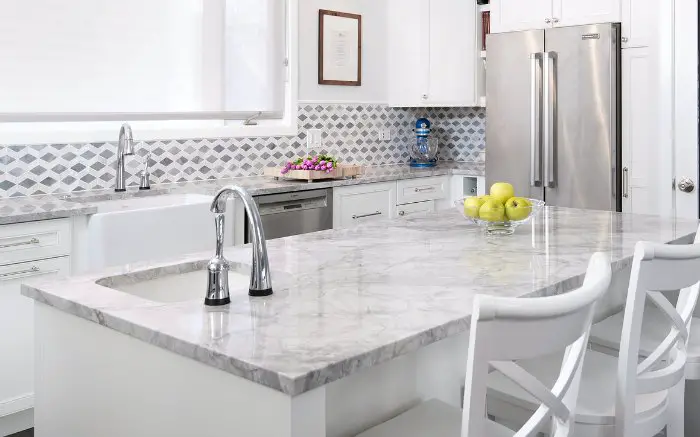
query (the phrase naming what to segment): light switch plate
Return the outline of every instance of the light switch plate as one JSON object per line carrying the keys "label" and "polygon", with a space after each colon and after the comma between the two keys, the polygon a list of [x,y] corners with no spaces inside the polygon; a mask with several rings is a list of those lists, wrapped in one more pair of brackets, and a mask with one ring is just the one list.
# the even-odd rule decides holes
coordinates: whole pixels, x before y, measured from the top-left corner
{"label": "light switch plate", "polygon": [[318,129],[309,129],[307,132],[307,149],[317,149],[323,147],[323,140],[322,131]]}

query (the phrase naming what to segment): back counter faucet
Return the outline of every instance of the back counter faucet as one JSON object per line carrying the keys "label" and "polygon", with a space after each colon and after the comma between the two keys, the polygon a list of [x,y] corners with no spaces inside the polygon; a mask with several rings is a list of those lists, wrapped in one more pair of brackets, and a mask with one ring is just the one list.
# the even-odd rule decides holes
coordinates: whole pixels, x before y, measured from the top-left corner
{"label": "back counter faucet", "polygon": [[125,156],[132,155],[134,154],[134,149],[132,129],[128,123],[124,123],[120,129],[117,155],[115,192],[122,192],[126,191],[125,174]]}
{"label": "back counter faucet", "polygon": [[268,296],[273,294],[266,243],[261,217],[256,203],[250,194],[240,186],[231,186],[220,190],[216,195],[211,205],[211,211],[215,214],[216,244],[216,254],[209,262],[207,267],[208,275],[208,283],[205,301],[206,306],[218,306],[230,304],[230,297],[228,281],[228,273],[230,269],[230,263],[225,258],[223,253],[224,245],[224,233],[226,204],[229,197],[236,195],[241,199],[251,226],[252,238],[252,265],[249,292],[250,296],[259,297]]}

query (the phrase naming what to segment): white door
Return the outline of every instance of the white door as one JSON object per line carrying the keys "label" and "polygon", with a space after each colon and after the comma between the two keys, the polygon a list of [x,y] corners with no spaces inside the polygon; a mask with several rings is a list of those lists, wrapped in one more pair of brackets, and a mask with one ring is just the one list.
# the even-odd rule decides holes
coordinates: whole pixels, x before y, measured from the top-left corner
{"label": "white door", "polygon": [[676,183],[675,200],[676,216],[697,219],[699,215],[698,188],[699,175],[698,168],[698,146],[699,140],[698,127],[698,0],[675,0],[675,19],[673,28],[675,32],[675,92],[675,120],[673,126],[675,133],[675,175]]}
{"label": "white door", "polygon": [[65,276],[69,273],[69,257],[63,257],[47,260],[9,265],[0,267],[0,358],[0,418],[0,435],[4,435],[2,422],[4,417],[33,407],[34,375],[34,334],[33,307],[34,301],[21,295],[21,284],[27,280]]}
{"label": "white door", "polygon": [[658,164],[655,157],[657,148],[656,118],[654,113],[658,107],[656,95],[655,65],[652,59],[651,48],[642,48],[626,49],[622,51],[622,137],[623,185],[623,212],[642,214],[660,214],[658,197],[660,194],[657,189],[658,176],[656,170]]}
{"label": "white door", "polygon": [[472,0],[430,0],[430,41],[429,72],[430,82],[428,100],[429,106],[477,106],[476,85],[476,67],[477,57],[476,26],[476,3]]}
{"label": "white door", "polygon": [[621,7],[620,0],[553,0],[553,22],[555,26],[572,26],[588,24],[593,24],[609,22],[620,22]]}
{"label": "white door", "polygon": [[388,97],[389,105],[395,107],[407,107],[424,106],[428,98],[429,88],[429,52],[430,48],[429,23],[429,12],[430,0],[389,0],[388,5]]}
{"label": "white door", "polygon": [[553,16],[552,5],[552,0],[491,0],[491,32],[496,33],[536,29],[543,29],[551,27],[551,20]]}

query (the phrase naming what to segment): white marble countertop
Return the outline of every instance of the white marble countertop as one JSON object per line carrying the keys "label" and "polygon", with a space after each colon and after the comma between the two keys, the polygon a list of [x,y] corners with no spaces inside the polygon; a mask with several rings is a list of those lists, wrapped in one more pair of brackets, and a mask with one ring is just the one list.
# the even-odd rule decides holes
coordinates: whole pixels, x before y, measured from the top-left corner
{"label": "white marble countertop", "polygon": [[[96,279],[110,277],[103,284],[118,284],[203,269],[211,254],[206,253],[159,264],[129,266],[93,276],[23,286],[23,294],[45,304],[173,352],[294,396],[467,330],[475,294],[521,297],[548,295],[570,291],[580,285],[590,257],[596,250],[609,253],[616,272],[630,264],[636,242],[643,240],[660,242],[689,241],[699,225],[696,220],[674,220],[648,216],[548,207],[537,216],[534,223],[517,229],[510,237],[488,237],[464,219],[456,209],[418,218],[378,221],[350,229],[326,231],[269,241],[269,255],[275,294],[267,298],[248,298],[247,287],[232,289],[232,305],[210,310],[203,305],[205,283],[201,283],[202,298],[178,303],[157,303],[95,284]],[[250,247],[229,247],[225,255],[235,263],[250,264]],[[218,320],[215,330],[210,321]]]}
{"label": "white marble countertop", "polygon": [[327,188],[333,187],[444,175],[484,176],[484,164],[476,163],[444,162],[437,167],[429,169],[417,169],[404,165],[398,165],[367,167],[365,174],[355,179],[332,180],[312,183],[295,181],[277,180],[261,176],[171,184],[157,185],[150,191],[140,192],[135,186],[125,193],[116,193],[112,191],[98,191],[19,198],[0,199],[0,225],[94,214],[98,208],[85,201],[92,200],[104,201],[132,197],[178,193],[205,194],[214,194],[222,187],[233,184],[243,186],[253,195],[259,195]]}

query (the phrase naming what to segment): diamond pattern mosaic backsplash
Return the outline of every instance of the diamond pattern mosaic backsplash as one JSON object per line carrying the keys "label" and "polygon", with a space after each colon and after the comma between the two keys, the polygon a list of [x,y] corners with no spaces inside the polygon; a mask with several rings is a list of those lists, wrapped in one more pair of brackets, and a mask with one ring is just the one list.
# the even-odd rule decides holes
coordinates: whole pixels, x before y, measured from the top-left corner
{"label": "diamond pattern mosaic backsplash", "polygon": [[[294,137],[275,137],[154,141],[141,144],[135,157],[127,157],[128,185],[138,185],[136,174],[143,164],[144,157],[151,152],[151,179],[154,184],[261,175],[263,168],[281,164],[292,158],[308,153],[306,146],[306,133],[308,129],[319,129],[323,132],[324,147],[313,152],[326,152],[338,157],[342,162],[366,165],[400,164],[409,162],[408,145],[415,141],[413,127],[417,118],[428,117],[433,123],[433,132],[440,140],[439,158],[443,160],[473,162],[483,162],[485,143],[485,112],[478,108],[391,108],[381,105],[300,105],[298,114],[299,134]],[[0,145],[0,198],[108,189],[113,187],[115,178],[116,142],[93,144]],[[378,135],[381,128],[390,128],[392,137],[390,142],[379,142]],[[138,131],[133,134],[138,141]]]}

